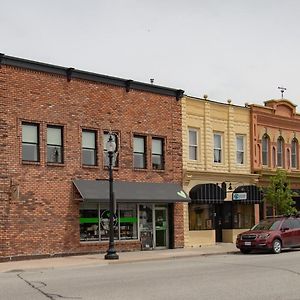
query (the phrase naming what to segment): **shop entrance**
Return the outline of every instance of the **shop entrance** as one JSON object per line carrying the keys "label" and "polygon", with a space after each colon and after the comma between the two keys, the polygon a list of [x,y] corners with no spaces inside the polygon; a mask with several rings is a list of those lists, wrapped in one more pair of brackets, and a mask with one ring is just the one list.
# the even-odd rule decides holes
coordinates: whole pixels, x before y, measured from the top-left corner
{"label": "shop entrance", "polygon": [[144,204],[146,205],[141,204],[139,207],[139,226],[141,245],[142,250],[146,250],[155,249],[159,248],[160,249],[168,247],[168,222],[167,207],[163,206],[157,206],[150,204]]}
{"label": "shop entrance", "polygon": [[167,208],[165,207],[159,207],[155,209],[155,248],[166,248],[168,247],[167,242],[168,242],[167,233]]}

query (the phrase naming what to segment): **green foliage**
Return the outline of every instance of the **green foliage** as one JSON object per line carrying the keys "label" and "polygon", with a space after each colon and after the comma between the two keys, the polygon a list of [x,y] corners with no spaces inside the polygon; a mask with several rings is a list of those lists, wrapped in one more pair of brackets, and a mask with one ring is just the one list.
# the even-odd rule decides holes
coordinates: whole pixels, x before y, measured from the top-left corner
{"label": "green foliage", "polygon": [[288,181],[286,171],[282,170],[277,170],[276,175],[271,177],[269,186],[266,191],[264,196],[264,200],[275,208],[275,212],[277,215],[288,214],[292,214],[298,212],[294,206],[295,203],[292,198],[293,194]]}

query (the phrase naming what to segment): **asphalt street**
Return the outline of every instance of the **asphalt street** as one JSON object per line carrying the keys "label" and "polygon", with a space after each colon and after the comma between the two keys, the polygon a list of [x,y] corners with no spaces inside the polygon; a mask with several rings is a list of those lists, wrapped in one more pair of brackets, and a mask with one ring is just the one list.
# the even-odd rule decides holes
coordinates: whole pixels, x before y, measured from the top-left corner
{"label": "asphalt street", "polygon": [[0,273],[0,300],[70,299],[132,300],[169,299],[175,300],[192,299],[220,299],[224,300],[241,299],[269,299],[300,300],[300,250],[284,251],[280,255],[266,254],[251,254],[247,255],[237,254],[203,256],[188,258],[173,258],[163,260],[113,264],[99,264],[84,266],[65,267],[29,270],[25,271],[17,270]]}

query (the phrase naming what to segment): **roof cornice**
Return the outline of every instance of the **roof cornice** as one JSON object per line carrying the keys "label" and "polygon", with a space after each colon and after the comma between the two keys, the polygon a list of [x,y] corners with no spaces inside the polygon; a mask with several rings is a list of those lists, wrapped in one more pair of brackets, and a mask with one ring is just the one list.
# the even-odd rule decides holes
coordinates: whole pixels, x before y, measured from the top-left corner
{"label": "roof cornice", "polygon": [[78,79],[96,82],[99,83],[107,84],[125,88],[127,93],[131,90],[137,90],[159,94],[163,95],[172,96],[179,100],[183,97],[184,91],[180,89],[175,89],[136,81],[109,76],[85,71],[79,70],[73,68],[54,65],[20,58],[10,56],[0,53],[0,68],[2,64],[3,65],[26,69],[35,71],[48,73],[66,77],[67,81],[71,81],[73,79]]}

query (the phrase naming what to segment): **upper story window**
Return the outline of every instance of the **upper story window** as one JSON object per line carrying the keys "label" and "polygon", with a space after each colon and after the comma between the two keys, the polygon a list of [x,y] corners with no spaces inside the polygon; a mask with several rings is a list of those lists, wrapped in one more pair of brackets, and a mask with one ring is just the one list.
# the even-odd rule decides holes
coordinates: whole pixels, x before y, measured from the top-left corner
{"label": "upper story window", "polygon": [[164,145],[164,140],[161,138],[152,138],[152,167],[153,169],[162,170],[164,169],[164,153],[163,149]]}
{"label": "upper story window", "polygon": [[108,153],[106,147],[110,135],[111,135],[113,140],[116,144],[116,151],[113,156],[112,165],[114,167],[118,167],[119,163],[118,158],[118,154],[117,150],[119,149],[119,141],[117,133],[104,132],[103,141],[104,160],[104,166],[107,167],[109,166],[109,160]]}
{"label": "upper story window", "polygon": [[291,167],[297,169],[298,167],[298,142],[296,138],[295,137],[292,141],[291,148]]}
{"label": "upper story window", "polygon": [[39,157],[39,125],[37,124],[27,123],[23,123],[22,126],[22,160],[25,161],[29,161],[38,162],[40,158]]}
{"label": "upper story window", "polygon": [[84,165],[93,166],[97,165],[97,158],[96,135],[96,131],[92,130],[82,130],[82,164]]}
{"label": "upper story window", "polygon": [[277,166],[279,167],[283,167],[283,163],[284,141],[282,137],[280,136],[277,140]]}
{"label": "upper story window", "polygon": [[214,163],[222,163],[222,134],[218,133],[214,133]]}
{"label": "upper story window", "polygon": [[245,161],[245,137],[242,135],[237,135],[236,138],[236,160],[237,164],[243,164],[245,163],[244,159]]}
{"label": "upper story window", "polygon": [[136,168],[141,169],[145,169],[146,167],[146,138],[143,136],[134,136],[133,143],[133,167]]}
{"label": "upper story window", "polygon": [[266,133],[262,138],[262,165],[267,166],[269,165],[269,142],[270,140],[268,135]]}
{"label": "upper story window", "polygon": [[58,126],[49,126],[51,125],[47,126],[47,162],[56,163],[62,163],[63,161],[63,128]]}
{"label": "upper story window", "polygon": [[189,141],[188,139],[189,147],[189,160],[197,160],[198,158],[198,131],[195,129],[190,129],[188,130],[189,136],[188,134]]}

